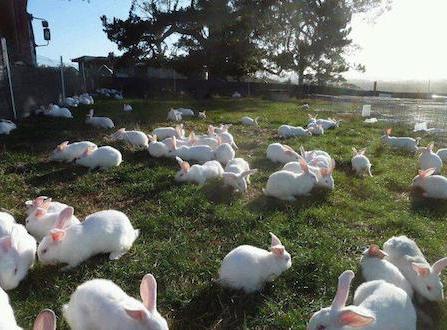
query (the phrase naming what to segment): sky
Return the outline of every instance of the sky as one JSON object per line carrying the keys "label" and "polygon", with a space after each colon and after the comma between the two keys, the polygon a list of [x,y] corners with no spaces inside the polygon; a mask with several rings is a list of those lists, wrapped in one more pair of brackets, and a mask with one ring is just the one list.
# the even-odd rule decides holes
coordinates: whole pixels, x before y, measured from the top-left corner
{"label": "sky", "polygon": [[[378,18],[373,25],[359,17],[353,18],[351,38],[362,48],[352,55],[351,61],[365,65],[367,69],[366,73],[350,72],[345,77],[355,79],[400,80],[408,80],[412,79],[425,80],[447,79],[447,40],[445,36],[446,26],[447,0],[394,0],[392,9]],[[39,57],[45,57],[56,62],[62,54],[65,63],[76,57],[87,55],[105,56],[111,51],[119,53],[115,44],[109,41],[103,31],[99,17],[104,14],[110,17],[127,18],[131,0],[92,0],[88,1],[76,0],[29,0],[28,11],[35,16],[44,18],[49,21],[52,34],[52,39],[48,47],[39,47],[37,51]],[[35,21],[34,26],[37,43],[42,43],[42,29],[39,21]]]}

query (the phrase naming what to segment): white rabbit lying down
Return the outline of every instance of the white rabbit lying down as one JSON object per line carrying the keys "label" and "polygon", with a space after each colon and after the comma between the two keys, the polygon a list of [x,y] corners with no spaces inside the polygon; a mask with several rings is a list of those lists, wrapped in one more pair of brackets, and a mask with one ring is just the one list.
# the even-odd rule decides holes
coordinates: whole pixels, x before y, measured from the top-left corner
{"label": "white rabbit lying down", "polygon": [[68,162],[66,163],[72,162],[77,159],[80,158],[86,149],[86,148],[90,148],[92,150],[97,150],[97,145],[89,141],[84,141],[72,143],[70,145],[69,141],[65,141],[60,144],[54,149],[50,155],[49,159],[53,161]]}
{"label": "white rabbit lying down", "polygon": [[155,278],[150,274],[146,274],[143,279],[140,286],[140,290],[141,302],[129,296],[119,287],[111,281],[102,279],[96,279],[86,282],[78,287],[72,295],[68,304],[64,305],[63,312],[65,318],[72,329],[75,330],[98,329],[103,330],[123,330],[127,329],[138,330],[146,330],[150,329],[163,330],[168,330],[168,325],[165,319],[161,316],[157,310],[157,284]]}
{"label": "white rabbit lying down", "polygon": [[393,148],[398,149],[406,150],[407,151],[416,152],[418,149],[418,144],[420,140],[418,137],[418,139],[414,139],[409,137],[394,137],[390,136],[392,130],[393,129],[390,128],[386,129],[385,134],[381,137],[381,141],[386,144]]}
{"label": "white rabbit lying down", "polygon": [[179,182],[189,182],[196,183],[200,185],[211,179],[218,178],[222,177],[224,171],[220,163],[214,160],[206,162],[202,165],[196,164],[192,166],[187,162],[182,160],[180,157],[175,157],[181,169],[176,173],[175,180]]}
{"label": "white rabbit lying down", "polygon": [[112,147],[108,146],[104,146],[97,149],[95,149],[88,147],[81,156],[80,158],[76,159],[75,164],[79,165],[93,169],[99,168],[100,169],[106,169],[120,165],[122,161],[122,155],[120,151]]}
{"label": "white rabbit lying down", "polygon": [[262,289],[266,282],[272,281],[282,273],[291,267],[291,256],[285,249],[280,240],[271,232],[271,246],[269,251],[248,245],[243,245],[236,248],[226,255],[222,262],[219,272],[219,283],[233,289],[241,289],[248,293],[258,291]]}
{"label": "white rabbit lying down", "polygon": [[112,141],[121,140],[126,142],[132,146],[134,147],[143,148],[147,148],[149,143],[149,140],[147,135],[143,132],[134,130],[132,131],[126,131],[125,127],[118,130],[118,131],[111,135],[111,137]]}
{"label": "white rabbit lying down", "polygon": [[439,175],[432,175],[437,169],[432,168],[424,171],[419,170],[419,174],[413,179],[412,183],[412,187],[419,188],[423,190],[422,196],[426,198],[441,199],[447,199],[447,178],[443,176]]}

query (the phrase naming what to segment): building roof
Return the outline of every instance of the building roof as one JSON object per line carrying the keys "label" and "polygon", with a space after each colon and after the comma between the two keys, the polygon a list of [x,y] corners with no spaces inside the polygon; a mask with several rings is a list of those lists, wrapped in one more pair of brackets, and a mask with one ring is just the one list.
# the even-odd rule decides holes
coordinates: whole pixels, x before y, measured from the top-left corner
{"label": "building roof", "polygon": [[70,60],[73,62],[79,63],[82,62],[96,62],[100,63],[109,62],[109,58],[108,57],[100,56],[83,56]]}

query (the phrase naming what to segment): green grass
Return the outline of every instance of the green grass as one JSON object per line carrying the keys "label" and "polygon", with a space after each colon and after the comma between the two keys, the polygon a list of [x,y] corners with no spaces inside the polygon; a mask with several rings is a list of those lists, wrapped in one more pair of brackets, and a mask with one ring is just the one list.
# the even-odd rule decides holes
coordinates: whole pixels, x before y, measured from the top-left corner
{"label": "green grass", "polygon": [[[73,206],[78,217],[82,218],[95,211],[112,208],[125,212],[142,234],[128,254],[118,261],[110,262],[105,255],[93,258],[71,272],[65,273],[54,267],[43,267],[37,264],[17,289],[9,293],[20,325],[28,329],[40,310],[50,307],[57,312],[59,329],[68,329],[61,315],[61,308],[78,285],[93,278],[110,278],[129,294],[138,297],[140,279],[147,273],[154,273],[159,285],[158,307],[173,329],[303,329],[312,313],[330,304],[335,294],[337,278],[343,270],[352,269],[357,273],[355,285],[360,284],[359,260],[362,250],[371,243],[381,244],[393,235],[405,234],[415,239],[431,262],[447,254],[445,239],[447,235],[447,203],[413,199],[409,185],[416,172],[416,157],[394,152],[380,146],[380,137],[385,125],[367,126],[353,112],[359,105],[348,108],[319,101],[311,101],[311,112],[319,111],[320,117],[337,114],[343,121],[342,126],[319,137],[290,139],[285,143],[297,149],[302,143],[306,149],[320,148],[327,151],[336,159],[335,190],[329,193],[319,193],[291,204],[263,197],[262,190],[269,175],[281,167],[266,160],[265,151],[269,143],[277,141],[276,130],[280,124],[305,125],[308,113],[301,111],[296,102],[278,103],[255,99],[242,100],[218,99],[211,101],[154,101],[128,100],[136,111],[128,114],[122,112],[122,103],[114,101],[100,101],[95,104],[96,114],[111,116],[118,127],[137,128],[149,132],[155,127],[169,125],[165,121],[167,110],[172,106],[191,106],[197,110],[207,110],[208,120],[186,120],[186,128],[203,133],[209,123],[234,123],[232,131],[240,148],[237,155],[248,160],[253,168],[259,168],[246,195],[233,194],[216,181],[202,187],[174,182],[174,176],[178,166],[174,159],[151,159],[146,151],[134,151],[122,144],[114,144],[122,151],[124,160],[121,166],[107,171],[93,172],[71,165],[47,162],[48,153],[63,140],[90,140],[104,146],[104,137],[111,133],[90,128],[82,123],[88,108],[74,109],[75,120],[37,118],[24,120],[11,136],[0,138],[0,206],[10,211],[20,223],[25,220],[24,201],[39,195],[46,195]],[[275,232],[292,256],[293,266],[260,293],[248,295],[223,289],[214,283],[222,258],[233,248],[242,244],[250,244],[263,248],[269,247],[269,231]],[[373,178],[362,179],[354,177],[350,169],[351,146],[366,147],[373,166]],[[446,305],[442,303],[423,306],[434,319],[434,329],[445,329],[447,325]],[[260,116],[261,129],[257,131],[239,125],[239,119],[244,115]],[[394,134],[411,134],[407,127],[394,127]]]}

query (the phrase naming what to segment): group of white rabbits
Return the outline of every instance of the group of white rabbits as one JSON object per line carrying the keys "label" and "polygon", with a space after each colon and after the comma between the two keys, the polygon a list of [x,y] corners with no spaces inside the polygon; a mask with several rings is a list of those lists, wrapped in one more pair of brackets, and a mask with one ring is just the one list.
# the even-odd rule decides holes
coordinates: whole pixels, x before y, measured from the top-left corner
{"label": "group of white rabbits", "polygon": [[[168,113],[167,118],[168,121],[181,122],[184,118],[185,117],[194,117],[195,115],[194,111],[192,109],[186,108],[179,108],[175,109],[171,108]],[[197,118],[202,119],[206,119],[206,112],[204,111],[202,112],[198,112],[197,117]]]}
{"label": "group of white rabbits", "polygon": [[332,118],[322,119],[318,119],[317,115],[313,116],[309,114],[309,121],[306,128],[299,126],[297,127],[289,125],[281,125],[278,129],[278,135],[283,138],[295,137],[304,136],[308,136],[315,135],[313,136],[323,135],[325,132],[327,130],[339,127],[340,121]]}
{"label": "group of white rabbits", "polygon": [[417,313],[413,302],[434,301],[442,301],[444,296],[443,285],[440,277],[441,273],[447,265],[447,258],[443,258],[430,265],[417,245],[414,241],[405,236],[393,237],[384,243],[383,251],[376,245],[372,245],[364,251],[360,261],[363,276],[366,281],[358,287],[354,294],[353,305],[346,306],[351,282],[355,274],[350,270],[346,271],[340,275],[336,295],[330,307],[324,308],[314,314],[309,321],[308,330],[361,328],[370,330],[397,329],[416,330]]}

